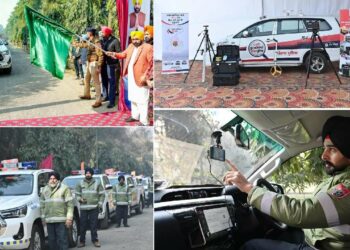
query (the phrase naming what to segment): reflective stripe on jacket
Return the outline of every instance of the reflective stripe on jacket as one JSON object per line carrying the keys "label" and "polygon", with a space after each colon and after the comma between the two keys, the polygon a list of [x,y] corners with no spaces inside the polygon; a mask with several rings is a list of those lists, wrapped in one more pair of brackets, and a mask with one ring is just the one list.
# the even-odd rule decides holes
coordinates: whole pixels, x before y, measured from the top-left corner
{"label": "reflective stripe on jacket", "polygon": [[130,195],[128,187],[127,187],[125,183],[123,186],[119,184],[113,186],[113,192],[114,196],[113,200],[116,205],[127,205],[131,202],[130,197]]}
{"label": "reflective stripe on jacket", "polygon": [[52,189],[49,185],[45,186],[40,196],[40,200],[41,216],[47,223],[55,223],[64,222],[68,219],[73,219],[73,210],[74,212],[73,198],[71,192],[69,188],[63,184],[59,182],[56,187]]}
{"label": "reflective stripe on jacket", "polygon": [[255,187],[248,193],[248,202],[255,207],[264,213],[269,215],[277,220],[285,223],[290,226],[304,228],[306,239],[308,243],[321,249],[350,249],[350,166],[343,171],[335,176],[329,178],[320,184],[316,189],[312,198],[306,199],[298,199],[275,193],[259,187]]}
{"label": "reflective stripe on jacket", "polygon": [[84,180],[80,181],[76,186],[75,193],[76,197],[79,202],[82,199],[86,200],[86,203],[80,203],[80,209],[83,210],[89,210],[94,209],[98,207],[102,207],[105,197],[105,192],[102,186],[99,182],[94,179],[88,182],[85,178]]}

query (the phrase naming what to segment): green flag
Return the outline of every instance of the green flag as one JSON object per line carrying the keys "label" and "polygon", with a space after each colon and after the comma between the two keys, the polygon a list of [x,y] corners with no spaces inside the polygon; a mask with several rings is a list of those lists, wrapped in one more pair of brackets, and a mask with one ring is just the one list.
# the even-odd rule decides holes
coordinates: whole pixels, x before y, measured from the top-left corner
{"label": "green flag", "polygon": [[63,79],[64,73],[69,52],[70,43],[72,39],[73,33],[69,31],[53,21],[27,6],[25,6],[25,17],[27,28],[28,26],[30,41],[30,57],[31,63],[47,70],[52,73],[52,75],[60,79]]}

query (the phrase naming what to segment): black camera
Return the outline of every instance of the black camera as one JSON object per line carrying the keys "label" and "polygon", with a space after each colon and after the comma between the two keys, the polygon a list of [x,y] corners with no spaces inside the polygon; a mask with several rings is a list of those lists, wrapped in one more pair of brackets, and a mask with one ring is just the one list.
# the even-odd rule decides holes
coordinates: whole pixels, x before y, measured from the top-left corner
{"label": "black camera", "polygon": [[212,159],[220,161],[225,161],[225,151],[222,146],[221,143],[222,132],[220,131],[216,131],[211,134],[212,138],[216,140],[216,145],[213,145],[210,147],[209,154],[210,159]]}
{"label": "black camera", "polygon": [[320,24],[319,20],[305,20],[306,28],[308,32],[318,32],[320,29]]}

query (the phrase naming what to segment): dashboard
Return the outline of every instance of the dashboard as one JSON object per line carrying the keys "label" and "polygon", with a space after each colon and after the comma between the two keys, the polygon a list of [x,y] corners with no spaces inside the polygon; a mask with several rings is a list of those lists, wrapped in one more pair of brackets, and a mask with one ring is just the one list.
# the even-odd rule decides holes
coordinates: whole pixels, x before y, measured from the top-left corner
{"label": "dashboard", "polygon": [[223,187],[214,186],[216,187],[199,187],[173,188],[161,190],[156,190],[155,195],[154,213],[155,229],[155,250],[160,250],[165,249],[169,250],[190,249],[234,249],[234,236],[237,229],[237,225],[235,219],[235,202],[232,195],[227,195],[223,194]]}

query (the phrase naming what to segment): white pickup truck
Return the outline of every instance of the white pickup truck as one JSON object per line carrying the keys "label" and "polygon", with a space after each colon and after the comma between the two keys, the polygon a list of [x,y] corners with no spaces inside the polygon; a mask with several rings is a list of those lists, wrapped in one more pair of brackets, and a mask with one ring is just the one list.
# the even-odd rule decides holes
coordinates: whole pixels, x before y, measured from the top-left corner
{"label": "white pickup truck", "polygon": [[[141,214],[143,211],[144,206],[145,208],[145,193],[144,188],[142,184],[138,184],[134,177],[130,175],[124,175],[126,184],[131,194],[131,203],[128,210],[128,215],[131,216],[131,211],[134,210],[137,214]],[[118,180],[118,176],[108,176],[109,179],[112,186],[118,185],[119,181]]]}
{"label": "white pickup truck", "polygon": [[[31,250],[38,249],[44,249],[45,243],[45,238],[47,235],[47,230],[42,223],[40,213],[40,195],[41,189],[48,183],[49,173],[53,170],[9,170],[7,171],[0,171],[0,224],[0,249],[27,249]],[[79,228],[79,211],[77,207],[77,202],[74,200],[75,205],[74,210],[74,216],[73,225],[69,230],[68,238],[70,247],[75,247],[77,244]]]}

